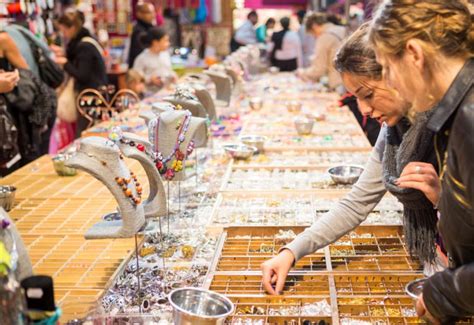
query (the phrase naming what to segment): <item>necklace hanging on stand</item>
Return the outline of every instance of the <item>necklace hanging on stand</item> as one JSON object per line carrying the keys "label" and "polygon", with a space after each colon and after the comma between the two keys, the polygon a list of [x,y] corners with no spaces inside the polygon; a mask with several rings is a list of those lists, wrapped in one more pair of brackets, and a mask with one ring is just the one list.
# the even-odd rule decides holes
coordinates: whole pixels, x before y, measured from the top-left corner
{"label": "necklace hanging on stand", "polygon": [[[190,112],[187,112],[183,120],[177,123],[176,128],[178,131],[178,135],[172,152],[166,157],[159,150],[159,133],[160,117],[151,121],[149,127],[150,141],[154,147],[155,163],[157,168],[161,175],[163,175],[166,180],[172,180],[178,172],[182,171],[184,167],[183,164],[184,160],[191,154],[194,149],[194,141],[191,140],[185,151],[186,152],[181,151],[180,146],[186,139],[186,134],[188,130],[192,116]],[[169,165],[170,161],[172,165]]]}

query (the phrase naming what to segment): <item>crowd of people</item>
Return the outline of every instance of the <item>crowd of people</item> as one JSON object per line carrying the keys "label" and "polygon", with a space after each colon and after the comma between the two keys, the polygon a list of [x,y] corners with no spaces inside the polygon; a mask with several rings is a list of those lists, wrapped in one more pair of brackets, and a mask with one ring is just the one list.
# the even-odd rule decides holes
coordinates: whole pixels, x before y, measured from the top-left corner
{"label": "crowd of people", "polygon": [[343,37],[319,15],[309,16],[305,27],[316,35],[316,49],[327,48],[325,44],[319,44],[322,35],[331,31],[324,42],[332,43],[331,48],[339,47],[333,56],[328,50],[325,62],[334,61],[331,65],[346,89],[356,96],[362,114],[374,118],[383,124],[377,143],[362,175],[349,194],[330,211],[281,250],[278,255],[262,264],[263,287],[271,294],[278,294],[282,292],[287,274],[296,261],[333,242],[359,225],[387,191],[393,194],[403,205],[405,239],[411,254],[417,255],[424,264],[424,273],[428,277],[416,305],[417,314],[435,324],[448,324],[460,318],[474,315],[474,166],[470,160],[474,153],[474,37],[473,16],[466,1],[426,0],[422,1],[400,0],[385,0],[376,11],[372,20],[364,24],[348,38]]}
{"label": "crowd of people", "polygon": [[[283,71],[292,71],[302,79],[315,82],[325,82],[328,88],[341,93],[348,92],[356,111],[363,118],[369,117],[376,121],[380,132],[365,170],[350,192],[330,211],[281,250],[278,255],[262,264],[263,287],[271,294],[282,293],[287,274],[296,261],[333,242],[362,223],[388,190],[403,204],[404,233],[409,251],[423,262],[425,274],[429,277],[417,302],[417,313],[435,324],[448,323],[460,317],[474,315],[474,164],[470,160],[474,155],[474,33],[472,7],[464,0],[384,0],[374,13],[373,18],[362,25],[351,35],[329,13],[296,13],[300,25],[297,31],[292,29],[290,17],[282,17],[279,21],[280,28],[275,33],[276,20],[271,18],[257,28],[258,14],[254,11],[249,12],[245,23],[237,29],[230,44],[233,51],[246,44],[264,44],[269,62]],[[71,101],[78,92],[88,88],[98,89],[108,84],[104,48],[84,26],[85,18],[81,11],[71,10],[57,18],[57,29],[65,42],[61,46],[44,44],[25,28],[16,25],[8,26],[0,34],[0,173],[5,174],[47,153],[54,138],[51,132],[62,129],[55,116],[71,116]],[[127,80],[129,87],[140,94],[146,87],[155,91],[178,79],[171,66],[170,38],[165,30],[154,26],[155,12],[152,5],[140,3],[137,7],[137,20],[131,36]],[[87,125],[82,116],[69,121],[77,138]]]}
{"label": "crowd of people", "polygon": [[[58,36],[57,43],[48,44],[45,40],[39,38],[23,26],[13,24],[5,27],[0,34],[0,177],[7,174],[47,153],[53,153],[70,143],[82,133],[89,125],[89,120],[77,113],[76,100],[77,94],[86,89],[105,90],[109,82],[106,62],[107,50],[85,26],[85,16],[80,10],[68,9],[56,19],[55,24]],[[170,44],[168,32],[163,28],[155,26],[153,22],[156,18],[155,9],[152,4],[139,2],[136,9],[137,19],[130,40],[130,48],[128,56],[129,69],[126,76],[127,87],[142,97],[147,93],[152,93],[176,81],[177,76],[173,70],[169,50]]]}

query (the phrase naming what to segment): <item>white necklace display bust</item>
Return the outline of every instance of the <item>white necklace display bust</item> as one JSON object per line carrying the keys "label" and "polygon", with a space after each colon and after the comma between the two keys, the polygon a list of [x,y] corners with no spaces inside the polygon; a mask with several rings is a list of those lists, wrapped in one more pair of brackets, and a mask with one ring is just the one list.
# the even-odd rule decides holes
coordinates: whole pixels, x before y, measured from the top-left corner
{"label": "white necklace display bust", "polygon": [[117,178],[131,180],[133,176],[126,166],[122,158],[119,148],[111,141],[101,137],[89,137],[80,140],[79,147],[75,155],[74,155],[65,162],[65,165],[85,171],[104,184],[112,194],[118,203],[118,212],[121,216],[121,220],[107,221],[103,221],[96,224],[86,232],[85,237],[87,239],[120,238],[131,237],[137,233],[145,224],[144,209],[140,201],[138,204],[133,202],[133,198],[138,198],[139,194],[137,190],[138,185],[133,186],[133,179],[128,186],[132,196],[127,196],[122,187],[117,182]]}
{"label": "white necklace display bust", "polygon": [[153,145],[145,139],[133,133],[124,133],[121,140],[118,143],[120,149],[125,156],[136,160],[141,164],[147,176],[149,185],[149,195],[147,199],[143,201],[144,211],[146,218],[154,218],[166,215],[167,211],[166,203],[166,195],[161,177],[155,165],[154,158],[150,155],[153,150]]}

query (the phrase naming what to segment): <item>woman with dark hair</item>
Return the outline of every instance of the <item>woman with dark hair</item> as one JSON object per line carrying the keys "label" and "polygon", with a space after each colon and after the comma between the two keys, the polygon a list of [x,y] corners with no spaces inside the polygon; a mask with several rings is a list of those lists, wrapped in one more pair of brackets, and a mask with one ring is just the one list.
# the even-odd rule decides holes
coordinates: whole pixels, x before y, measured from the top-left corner
{"label": "woman with dark hair", "polygon": [[269,30],[273,30],[276,22],[274,18],[268,18],[264,25],[259,26],[256,30],[256,33],[257,39],[259,43],[266,43],[268,39],[268,34]]}
{"label": "woman with dark hair", "polygon": [[147,47],[136,59],[133,68],[135,70],[143,76],[150,92],[154,92],[157,91],[164,86],[177,80],[177,74],[172,70],[171,58],[168,50],[170,45],[169,37],[164,29],[160,28],[151,28],[142,38],[142,43]]}
{"label": "woman with dark hair", "polygon": [[[76,93],[89,88],[97,89],[107,84],[107,73],[103,55],[103,50],[99,43],[94,39],[88,29],[84,28],[84,14],[77,10],[71,10],[63,14],[58,20],[59,29],[63,37],[67,42],[65,55],[62,48],[55,46],[51,46],[56,55],[56,62],[61,65],[70,77],[74,79],[74,86]],[[89,121],[83,117],[79,117],[76,126],[76,137],[80,136],[82,131],[87,128]]]}
{"label": "woman with dark hair", "polygon": [[[432,149],[433,141],[432,132],[427,131],[425,127],[428,116],[424,115],[410,121],[405,117],[411,105],[397,95],[399,94],[389,87],[382,78],[382,66],[377,63],[375,53],[366,41],[369,26],[365,24],[360,27],[343,45],[336,55],[335,66],[348,90],[357,97],[362,113],[383,122],[384,127],[361,176],[350,192],[331,210],[298,236],[289,244],[281,249],[278,255],[262,264],[263,284],[266,290],[273,295],[282,292],[288,271],[296,261],[335,241],[361,224],[389,190],[403,205],[403,219],[405,240],[411,254],[416,255],[425,265],[425,273],[432,273],[434,268],[438,266],[436,260],[436,211],[432,202],[420,191],[400,188],[394,184],[400,172],[410,161],[423,161],[427,164],[436,164],[436,159]],[[436,174],[432,166],[431,173]],[[426,172],[431,170],[426,166]]]}
{"label": "woman with dark hair", "polygon": [[303,66],[301,41],[297,33],[290,30],[290,20],[287,16],[280,19],[282,30],[273,34],[268,49],[270,56],[270,61],[272,65],[278,67],[282,71],[293,71]]}

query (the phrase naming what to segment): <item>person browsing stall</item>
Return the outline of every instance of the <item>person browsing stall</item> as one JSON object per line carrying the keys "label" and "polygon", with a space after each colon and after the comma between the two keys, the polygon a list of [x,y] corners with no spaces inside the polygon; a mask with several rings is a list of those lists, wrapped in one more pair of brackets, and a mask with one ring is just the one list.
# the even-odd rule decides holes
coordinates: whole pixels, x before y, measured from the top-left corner
{"label": "person browsing stall", "polygon": [[147,33],[154,26],[153,23],[156,17],[154,5],[150,3],[139,2],[136,7],[136,22],[133,29],[130,41],[130,46],[128,60],[129,68],[133,67],[135,60],[138,56],[146,47],[142,42],[143,35]]}
{"label": "person browsing stall", "polygon": [[177,80],[177,74],[173,71],[169,49],[169,37],[164,29],[155,27],[148,31],[143,37],[142,42],[148,47],[136,58],[133,68],[135,70],[144,77],[149,91],[157,91],[163,87]]}
{"label": "person browsing stall", "polygon": [[271,42],[268,47],[268,51],[270,54],[270,60],[272,65],[278,67],[282,71],[293,71],[302,66],[302,56],[301,43],[298,34],[295,32],[290,30],[290,20],[288,17],[284,17],[279,21],[282,27],[281,31],[277,32],[272,35]]}
{"label": "person browsing stall", "polygon": [[[434,148],[438,162],[438,170],[441,181],[441,194],[433,199],[440,212],[438,228],[447,253],[448,268],[430,277],[424,285],[422,294],[417,301],[417,312],[435,324],[453,323],[457,318],[474,315],[474,165],[472,161],[474,154],[474,31],[472,15],[466,1],[425,0],[421,1],[393,0],[384,2],[375,14],[370,36],[377,53],[377,58],[382,65],[387,81],[407,100],[413,102],[413,109],[421,115],[434,110],[426,126],[435,135]],[[406,166],[397,182],[400,187],[430,190],[425,181],[433,176],[422,162],[414,162]]]}
{"label": "person browsing stall", "polygon": [[[430,273],[438,267],[435,242],[437,218],[433,203],[420,191],[400,188],[393,183],[394,179],[398,178],[400,170],[411,161],[422,161],[428,164],[436,164],[436,158],[432,148],[434,135],[425,128],[429,115],[425,114],[418,116],[410,122],[406,117],[411,105],[400,97],[382,78],[382,66],[377,63],[375,53],[367,42],[368,25],[364,24],[345,42],[337,54],[335,61],[335,66],[348,90],[357,96],[362,113],[385,124],[361,176],[348,195],[339,201],[335,207],[316,221],[312,226],[301,233],[290,243],[281,249],[279,254],[261,265],[263,286],[269,294],[281,294],[289,271],[294,264],[303,257],[334,242],[361,224],[389,190],[404,206],[403,219],[405,239],[410,252],[417,255],[425,265],[425,272]],[[436,175],[435,169],[426,167],[426,171]]]}
{"label": "person browsing stall", "polygon": [[306,18],[305,23],[306,32],[312,34],[316,39],[315,48],[313,58],[309,67],[304,69],[298,70],[297,75],[303,79],[318,82],[324,76],[328,76],[328,85],[330,89],[337,90],[342,86],[342,82],[340,74],[335,69],[332,63],[332,61],[336,53],[346,36],[346,30],[343,26],[339,26],[329,21],[328,15],[324,13],[313,13]]}
{"label": "person browsing stall", "polygon": [[258,22],[258,15],[256,11],[251,11],[247,16],[247,20],[238,28],[233,37],[231,41],[230,47],[232,52],[236,51],[239,47],[251,44],[256,44],[258,41],[255,27]]}

